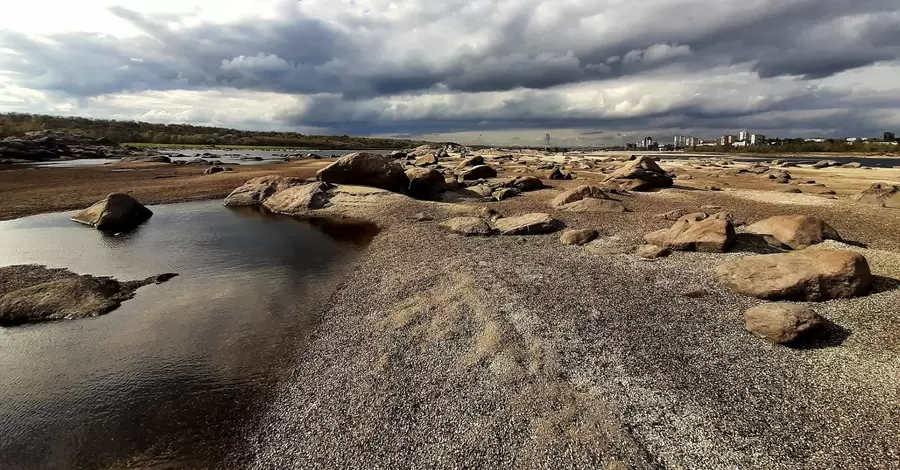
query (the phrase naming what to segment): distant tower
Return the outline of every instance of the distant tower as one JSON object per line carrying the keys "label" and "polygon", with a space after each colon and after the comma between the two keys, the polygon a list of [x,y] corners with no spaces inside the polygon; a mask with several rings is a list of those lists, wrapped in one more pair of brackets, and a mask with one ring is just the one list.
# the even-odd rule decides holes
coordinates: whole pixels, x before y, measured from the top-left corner
{"label": "distant tower", "polygon": [[545,144],[546,142],[545,149],[547,151],[549,151],[551,141],[551,137],[549,133],[548,132],[545,136]]}

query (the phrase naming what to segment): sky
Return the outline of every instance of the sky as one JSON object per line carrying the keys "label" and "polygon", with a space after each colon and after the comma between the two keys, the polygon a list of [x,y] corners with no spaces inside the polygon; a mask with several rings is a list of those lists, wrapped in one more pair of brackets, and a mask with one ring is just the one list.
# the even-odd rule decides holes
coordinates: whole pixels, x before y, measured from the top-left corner
{"label": "sky", "polygon": [[900,132],[900,0],[234,0],[30,0],[3,7],[0,17],[0,111],[40,113],[310,133],[388,136],[489,145],[536,145],[550,132],[554,145],[615,145],[649,136],[664,141],[675,135],[713,137],[742,130],[783,137],[875,137],[886,131]]}

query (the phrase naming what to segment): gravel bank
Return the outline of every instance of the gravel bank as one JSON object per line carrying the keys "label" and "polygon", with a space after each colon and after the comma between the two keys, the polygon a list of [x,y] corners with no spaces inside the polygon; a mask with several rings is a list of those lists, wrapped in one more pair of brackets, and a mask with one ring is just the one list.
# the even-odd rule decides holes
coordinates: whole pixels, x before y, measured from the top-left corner
{"label": "gravel bank", "polygon": [[[553,211],[548,202],[561,191],[586,181],[551,182],[555,187],[488,205],[506,216],[548,211],[572,228],[596,228],[602,236],[582,248],[560,244],[558,235],[464,238],[440,228],[439,223],[458,214],[447,204],[393,200],[387,205],[361,205],[359,212],[344,215],[370,218],[383,229],[344,278],[260,429],[247,437],[256,454],[250,468],[531,467],[576,468],[900,468],[900,332],[898,282],[900,213],[856,204],[802,205],[741,197],[741,191],[714,192],[678,189],[621,198],[632,213],[584,214]],[[839,326],[823,341],[806,349],[790,349],[761,341],[743,330],[742,311],[761,302],[721,288],[712,277],[715,265],[747,254],[678,253],[656,262],[641,261],[629,252],[645,233],[671,224],[651,215],[681,208],[692,210],[712,203],[749,222],[773,215],[799,213],[824,217],[847,238],[871,245],[865,252],[878,279],[878,292],[864,298],[810,305]],[[680,294],[704,288],[710,295],[693,299]]]}

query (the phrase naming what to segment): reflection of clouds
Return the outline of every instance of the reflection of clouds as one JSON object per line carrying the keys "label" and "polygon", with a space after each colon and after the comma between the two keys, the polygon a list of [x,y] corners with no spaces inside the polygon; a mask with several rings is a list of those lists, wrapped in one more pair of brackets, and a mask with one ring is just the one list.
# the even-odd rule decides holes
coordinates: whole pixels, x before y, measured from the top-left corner
{"label": "reflection of clouds", "polygon": [[[58,214],[0,224],[0,259],[5,263],[34,262],[66,267],[78,272],[113,276],[126,280],[169,271],[183,273],[171,282],[139,288],[137,295],[110,314],[95,318],[0,330],[0,431],[8,437],[0,448],[0,460],[9,453],[47,439],[60,448],[57,461],[66,463],[74,451],[101,456],[114,450],[96,447],[116,436],[116,440],[136,439],[146,431],[177,439],[207,435],[188,430],[199,423],[218,434],[237,424],[229,400],[255,400],[254,388],[266,384],[279,364],[288,360],[336,284],[335,270],[349,252],[317,230],[295,220],[279,218],[266,221],[236,216],[216,202],[155,207],[155,220],[129,236],[111,240],[96,231],[77,226]],[[220,415],[235,422],[229,425],[218,421]],[[165,416],[178,418],[175,423],[166,423]],[[215,445],[207,441],[197,448]]]}

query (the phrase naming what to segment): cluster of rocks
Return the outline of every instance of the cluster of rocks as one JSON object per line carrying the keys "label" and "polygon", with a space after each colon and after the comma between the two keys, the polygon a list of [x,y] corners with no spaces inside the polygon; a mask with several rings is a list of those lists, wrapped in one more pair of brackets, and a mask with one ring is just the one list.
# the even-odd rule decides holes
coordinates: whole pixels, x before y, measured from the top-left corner
{"label": "cluster of rocks", "polygon": [[48,130],[29,133],[20,138],[7,138],[0,141],[0,160],[6,163],[44,161],[64,159],[104,158],[120,158],[138,155],[148,155],[152,152],[125,148],[106,138],[95,138],[60,131]]}

